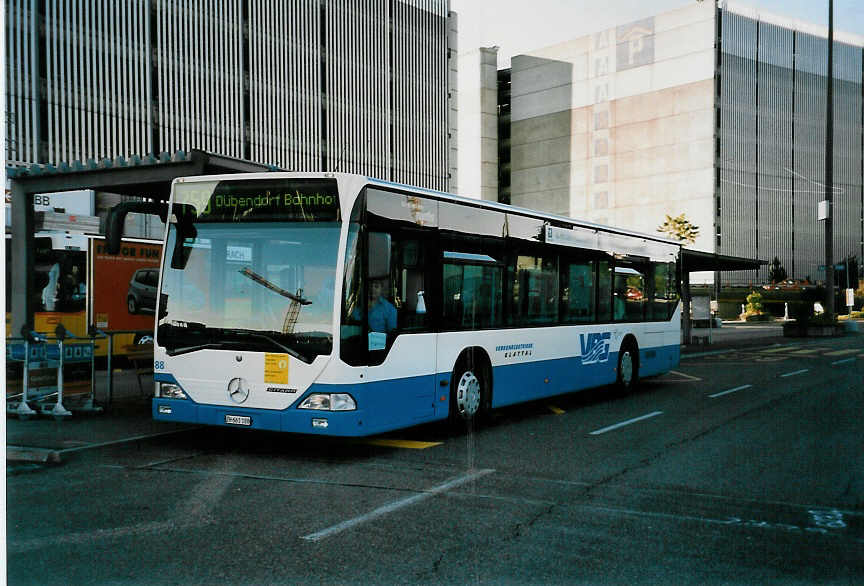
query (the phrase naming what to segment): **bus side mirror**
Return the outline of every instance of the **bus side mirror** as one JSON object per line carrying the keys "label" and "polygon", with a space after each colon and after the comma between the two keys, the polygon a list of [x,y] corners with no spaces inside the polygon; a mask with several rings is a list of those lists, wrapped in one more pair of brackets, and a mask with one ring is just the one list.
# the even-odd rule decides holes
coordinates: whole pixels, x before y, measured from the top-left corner
{"label": "bus side mirror", "polygon": [[185,268],[192,248],[183,245],[186,238],[194,239],[197,235],[197,230],[194,225],[193,220],[195,216],[195,209],[192,205],[186,204],[175,204],[174,209],[174,215],[177,220],[175,224],[176,232],[174,246],[171,256],[170,264],[171,268],[181,270]]}
{"label": "bus side mirror", "polygon": [[391,237],[389,233],[375,232],[368,233],[368,275],[370,279],[375,279],[386,278],[390,276],[390,263]]}
{"label": "bus side mirror", "polygon": [[168,314],[167,309],[167,305],[169,296],[165,293],[161,293],[158,306],[158,319],[161,320],[165,318]]}
{"label": "bus side mirror", "polygon": [[113,255],[119,253],[122,243],[123,231],[126,215],[131,212],[138,213],[151,214],[159,216],[163,223],[167,221],[168,208],[168,204],[164,202],[126,202],[115,205],[111,208],[107,214],[105,231],[106,235],[106,252]]}

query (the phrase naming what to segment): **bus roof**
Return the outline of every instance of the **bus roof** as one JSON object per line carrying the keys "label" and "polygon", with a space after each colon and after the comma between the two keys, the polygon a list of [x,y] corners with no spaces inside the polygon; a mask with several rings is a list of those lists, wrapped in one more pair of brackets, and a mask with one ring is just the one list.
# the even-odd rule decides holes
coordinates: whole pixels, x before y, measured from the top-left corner
{"label": "bus roof", "polygon": [[547,219],[561,222],[576,226],[623,235],[648,239],[678,246],[682,246],[681,242],[660,236],[640,232],[623,228],[599,224],[560,215],[487,200],[482,200],[415,186],[377,179],[372,177],[365,177],[369,183],[384,186],[425,193],[441,198],[464,203],[475,206],[523,215],[540,219]]}
{"label": "bus roof", "polygon": [[540,219],[551,220],[589,229],[626,236],[636,237],[681,247],[681,242],[660,236],[607,225],[598,224],[565,216],[512,205],[467,197],[437,190],[389,181],[359,174],[336,172],[292,172],[272,171],[256,173],[240,173],[217,175],[185,177],[177,178],[173,182],[216,181],[234,181],[248,179],[261,179],[278,177],[293,178],[303,177],[340,178],[361,180],[369,184],[409,191],[420,194],[426,194],[442,199],[454,201],[477,207],[497,210]]}

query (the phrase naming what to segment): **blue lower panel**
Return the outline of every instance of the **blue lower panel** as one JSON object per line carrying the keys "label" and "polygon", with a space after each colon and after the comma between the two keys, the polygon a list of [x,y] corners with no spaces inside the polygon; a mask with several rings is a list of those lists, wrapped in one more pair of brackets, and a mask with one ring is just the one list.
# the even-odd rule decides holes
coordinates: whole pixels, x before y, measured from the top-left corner
{"label": "blue lower panel", "polygon": [[640,350],[640,376],[643,377],[656,375],[664,373],[677,366],[680,362],[680,345],[672,345],[644,350]]}
{"label": "blue lower panel", "polygon": [[493,406],[497,407],[609,384],[616,380],[617,354],[610,353],[607,362],[583,365],[578,357],[514,365],[501,366],[494,368]]}
{"label": "blue lower panel", "polygon": [[[365,383],[361,385],[313,385],[294,405],[300,405],[305,396],[313,393],[348,392],[356,399],[359,409],[355,411],[340,412],[301,410],[293,406],[284,410],[272,410],[206,405],[187,400],[153,398],[152,403],[152,415],[155,420],[180,422],[264,430],[352,437],[370,435],[415,425],[436,419],[434,404],[435,377],[431,375],[391,381]],[[226,414],[251,418],[250,426],[226,422]],[[326,420],[327,427],[313,426],[313,420]],[[160,412],[160,407],[164,410],[170,408],[171,413]],[[447,416],[445,412],[436,418]]]}
{"label": "blue lower panel", "polygon": [[[618,353],[609,353],[607,361],[586,365],[582,365],[580,357],[569,358],[494,367],[493,372],[493,408],[611,384],[616,381]],[[640,377],[656,375],[666,372],[678,365],[680,358],[680,346],[675,345],[640,350]]]}
{"label": "blue lower panel", "polygon": [[[312,434],[353,437],[371,435],[445,418],[449,408],[449,382],[451,372],[434,375],[352,385],[314,385],[294,404],[298,406],[307,395],[317,392],[348,392],[356,399],[359,410],[347,412],[330,412],[303,410],[293,407],[283,410],[246,409],[200,404],[187,400],[153,398],[151,415],[157,420]],[[494,367],[493,407],[498,407],[610,384],[616,381],[617,353],[610,353],[606,362],[583,365],[579,357]],[[640,376],[649,376],[668,371],[679,363],[680,347],[676,345],[640,350]],[[226,415],[246,416],[252,418],[249,426],[226,423]],[[313,426],[313,420],[326,420],[327,428]],[[160,407],[172,409],[170,414],[159,412]]]}

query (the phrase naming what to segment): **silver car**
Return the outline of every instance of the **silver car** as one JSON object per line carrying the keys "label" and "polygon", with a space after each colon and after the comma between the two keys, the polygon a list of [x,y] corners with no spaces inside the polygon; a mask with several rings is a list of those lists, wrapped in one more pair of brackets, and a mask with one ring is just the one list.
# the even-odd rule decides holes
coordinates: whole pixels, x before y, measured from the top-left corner
{"label": "silver car", "polygon": [[137,270],[133,275],[130,281],[127,296],[127,306],[129,314],[137,314],[145,311],[150,312],[155,311],[157,287],[158,285],[158,268],[143,268]]}

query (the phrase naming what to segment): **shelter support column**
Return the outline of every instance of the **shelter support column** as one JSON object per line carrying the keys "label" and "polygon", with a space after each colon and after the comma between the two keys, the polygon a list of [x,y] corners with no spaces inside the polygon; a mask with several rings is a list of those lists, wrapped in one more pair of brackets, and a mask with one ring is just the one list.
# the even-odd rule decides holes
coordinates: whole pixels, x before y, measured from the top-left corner
{"label": "shelter support column", "polygon": [[12,232],[11,245],[11,335],[15,337],[19,336],[23,325],[28,324],[32,326],[34,311],[34,285],[34,216],[32,194],[28,193],[18,180],[11,179],[11,228]]}
{"label": "shelter support column", "polygon": [[689,271],[685,269],[682,272],[682,320],[683,344],[690,344],[692,327],[690,316],[691,299],[690,286]]}

